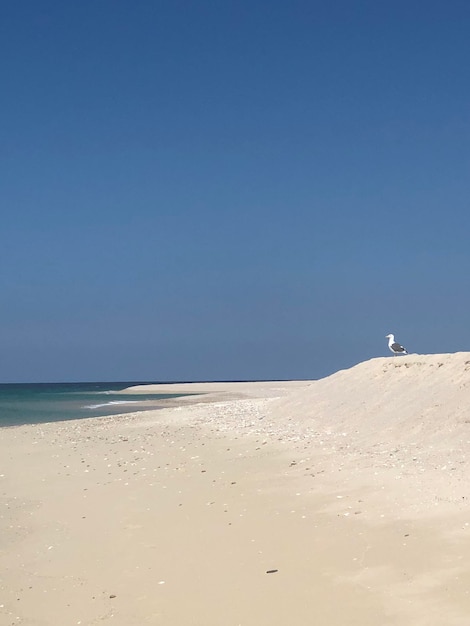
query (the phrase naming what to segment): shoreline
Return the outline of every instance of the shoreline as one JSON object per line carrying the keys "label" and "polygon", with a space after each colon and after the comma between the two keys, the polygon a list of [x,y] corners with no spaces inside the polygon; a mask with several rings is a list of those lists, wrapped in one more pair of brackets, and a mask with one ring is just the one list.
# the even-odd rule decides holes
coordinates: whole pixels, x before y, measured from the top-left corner
{"label": "shoreline", "polygon": [[[28,625],[113,623],[122,626],[145,624],[215,626],[306,625],[350,626],[465,626],[469,609],[469,548],[468,464],[456,442],[413,441],[397,418],[383,430],[358,428],[352,391],[363,381],[374,404],[371,373],[375,372],[380,398],[396,379],[404,390],[401,374],[416,370],[414,388],[423,377],[421,362],[426,365],[426,376],[445,375],[446,388],[455,395],[446,367],[460,372],[467,359],[410,359],[395,363],[392,358],[369,362],[317,382],[267,383],[210,383],[218,386],[164,409],[110,417],[12,427],[2,431],[0,567],[0,615],[5,622]],[[343,402],[354,430],[345,431],[340,411]],[[333,429],[329,411],[338,417]],[[375,420],[381,415],[374,403]]]}

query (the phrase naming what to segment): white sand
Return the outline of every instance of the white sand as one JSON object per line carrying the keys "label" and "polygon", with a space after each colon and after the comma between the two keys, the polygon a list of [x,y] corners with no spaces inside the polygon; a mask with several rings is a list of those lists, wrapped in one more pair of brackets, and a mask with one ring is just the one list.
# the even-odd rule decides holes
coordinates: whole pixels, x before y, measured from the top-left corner
{"label": "white sand", "polygon": [[276,383],[219,383],[195,385],[160,385],[150,390],[166,393],[195,393],[162,410],[107,418],[3,429],[1,433],[0,624],[44,625],[109,623],[124,626],[151,624],[174,626],[283,626],[287,624],[333,626],[467,626],[470,622],[469,509],[470,381],[470,353],[374,359],[319,381]]}

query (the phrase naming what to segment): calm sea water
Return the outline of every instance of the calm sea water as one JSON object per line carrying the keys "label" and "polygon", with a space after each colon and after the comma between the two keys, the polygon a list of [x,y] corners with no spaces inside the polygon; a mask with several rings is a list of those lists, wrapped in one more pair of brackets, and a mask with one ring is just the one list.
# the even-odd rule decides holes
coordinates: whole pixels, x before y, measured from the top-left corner
{"label": "calm sea water", "polygon": [[135,382],[103,383],[8,384],[0,384],[0,426],[8,426],[104,416],[158,408],[158,401],[166,398],[177,397],[181,394],[130,394],[122,395],[117,392],[130,386],[141,384]]}

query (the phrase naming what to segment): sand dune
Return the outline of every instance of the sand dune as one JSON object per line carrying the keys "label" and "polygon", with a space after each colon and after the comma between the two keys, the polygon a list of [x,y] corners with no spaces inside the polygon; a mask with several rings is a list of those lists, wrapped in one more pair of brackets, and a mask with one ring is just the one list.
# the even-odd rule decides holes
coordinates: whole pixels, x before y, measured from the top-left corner
{"label": "sand dune", "polygon": [[324,379],[314,382],[305,389],[299,389],[273,407],[273,416],[282,421],[291,418],[302,424],[316,425],[322,429],[351,433],[373,443],[396,436],[400,442],[419,440],[423,443],[433,443],[459,444],[470,439],[470,352],[451,354],[415,355],[374,359],[359,364],[351,369],[340,371]]}

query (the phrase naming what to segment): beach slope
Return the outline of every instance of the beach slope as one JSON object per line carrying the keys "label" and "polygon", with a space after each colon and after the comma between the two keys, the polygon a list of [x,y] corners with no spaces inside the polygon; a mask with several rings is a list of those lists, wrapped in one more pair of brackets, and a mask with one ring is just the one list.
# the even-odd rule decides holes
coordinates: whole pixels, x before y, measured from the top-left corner
{"label": "beach slope", "polygon": [[318,381],[160,385],[145,390],[189,394],[160,410],[95,419],[3,428],[0,441],[0,623],[34,626],[107,623],[122,626],[149,624],[172,626],[272,626],[324,624],[330,626],[466,626],[470,612],[469,523],[470,353],[377,358]]}

